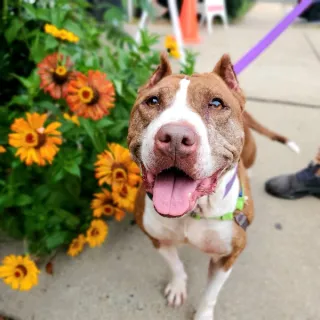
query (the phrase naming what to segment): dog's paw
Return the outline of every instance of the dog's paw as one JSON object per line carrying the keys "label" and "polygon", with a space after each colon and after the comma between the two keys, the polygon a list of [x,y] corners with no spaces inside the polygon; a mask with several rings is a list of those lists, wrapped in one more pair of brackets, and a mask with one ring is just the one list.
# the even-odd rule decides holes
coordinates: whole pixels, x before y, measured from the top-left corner
{"label": "dog's paw", "polygon": [[186,279],[181,277],[182,278],[175,278],[169,283],[165,289],[165,296],[167,299],[168,305],[174,307],[178,307],[182,305],[185,301],[187,297],[186,283]]}

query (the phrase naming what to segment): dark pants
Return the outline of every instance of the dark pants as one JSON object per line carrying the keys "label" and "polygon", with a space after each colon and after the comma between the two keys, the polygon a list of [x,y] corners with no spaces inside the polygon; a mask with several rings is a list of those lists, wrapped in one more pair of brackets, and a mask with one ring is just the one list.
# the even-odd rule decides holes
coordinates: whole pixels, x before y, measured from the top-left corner
{"label": "dark pants", "polygon": [[[168,1],[166,0],[157,0],[157,3],[162,6],[166,8],[168,8]],[[176,0],[177,8],[180,15],[180,13],[181,9],[183,1],[184,0]],[[195,0],[198,2],[202,3],[205,0]],[[168,12],[165,16],[165,17],[169,18],[169,14]]]}

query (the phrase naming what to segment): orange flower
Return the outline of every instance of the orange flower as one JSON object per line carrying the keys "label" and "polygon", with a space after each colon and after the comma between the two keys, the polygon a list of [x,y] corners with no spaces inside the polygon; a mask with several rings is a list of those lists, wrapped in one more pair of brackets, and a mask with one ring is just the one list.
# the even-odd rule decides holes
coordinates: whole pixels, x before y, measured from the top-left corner
{"label": "orange flower", "polygon": [[59,150],[58,145],[62,144],[61,134],[57,129],[62,125],[58,122],[53,122],[45,128],[44,124],[47,118],[46,114],[41,115],[37,113],[27,113],[27,120],[20,118],[15,119],[13,124],[11,125],[11,129],[14,133],[9,134],[9,144],[18,149],[15,156],[19,156],[22,161],[29,165],[36,163],[41,166],[45,165],[47,162],[51,164],[55,156]]}
{"label": "orange flower", "polygon": [[104,189],[102,189],[102,193],[98,193],[94,194],[95,198],[96,199],[93,199],[91,203],[91,207],[93,210],[93,216],[99,218],[103,215],[110,216],[114,216],[117,221],[121,221],[124,218],[125,214],[121,209],[117,208],[117,207],[114,202],[111,194],[108,190]]}
{"label": "orange flower", "polygon": [[92,248],[98,246],[99,246],[103,243],[106,238],[108,234],[108,230],[109,230],[108,226],[103,220],[99,219],[94,219],[91,223],[91,224],[87,232],[86,240],[90,247]]}
{"label": "orange flower", "polygon": [[67,254],[73,257],[77,256],[83,249],[84,246],[86,242],[86,239],[84,235],[82,234],[80,234],[77,238],[73,239],[69,247]]}
{"label": "orange flower", "polygon": [[119,207],[132,213],[134,210],[135,202],[137,194],[138,189],[136,188],[131,187],[125,184],[120,185],[118,184],[114,184],[112,188],[112,196],[114,200],[114,201]]}
{"label": "orange flower", "polygon": [[79,73],[76,79],[71,81],[68,86],[68,91],[66,99],[71,110],[78,115],[86,118],[90,118],[94,120],[99,120],[104,116],[109,114],[109,109],[114,107],[114,98],[115,92],[113,84],[108,80],[106,78],[106,74],[99,71],[90,70],[87,77],[83,74]]}
{"label": "orange flower", "polygon": [[71,71],[72,64],[68,56],[65,60],[63,54],[54,53],[49,55],[42,61],[38,64],[38,72],[40,76],[41,80],[40,86],[45,92],[49,92],[52,98],[57,99],[64,98],[67,93],[67,88],[69,81],[75,77],[76,73],[77,72]]}
{"label": "orange flower", "polygon": [[110,185],[116,183],[118,184],[127,183],[131,186],[135,186],[140,183],[141,178],[139,174],[140,172],[139,168],[135,162],[133,162],[130,156],[129,150],[116,143],[112,143],[108,145],[110,152],[106,150],[98,156],[98,160],[95,164],[96,168],[96,177],[99,181],[98,180],[99,185],[106,183]]}

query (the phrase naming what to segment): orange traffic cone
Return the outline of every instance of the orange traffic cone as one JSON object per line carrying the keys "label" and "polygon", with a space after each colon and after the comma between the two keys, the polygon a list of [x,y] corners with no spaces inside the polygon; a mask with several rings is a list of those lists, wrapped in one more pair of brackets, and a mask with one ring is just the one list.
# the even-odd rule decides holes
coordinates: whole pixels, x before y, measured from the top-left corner
{"label": "orange traffic cone", "polygon": [[200,43],[199,30],[197,18],[197,12],[196,8],[197,4],[197,0],[183,0],[182,9],[181,8],[180,19],[180,23],[183,39],[185,43]]}

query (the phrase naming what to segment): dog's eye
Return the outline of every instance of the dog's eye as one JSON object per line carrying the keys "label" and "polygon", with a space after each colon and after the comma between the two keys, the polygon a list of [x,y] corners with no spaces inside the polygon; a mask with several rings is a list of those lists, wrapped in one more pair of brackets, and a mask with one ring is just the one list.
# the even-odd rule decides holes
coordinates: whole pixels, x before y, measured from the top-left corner
{"label": "dog's eye", "polygon": [[154,107],[159,105],[159,101],[158,97],[154,96],[151,97],[146,100],[146,104],[151,107]]}
{"label": "dog's eye", "polygon": [[224,108],[225,107],[221,99],[217,98],[212,99],[209,103],[209,107],[211,107],[215,109],[216,110],[220,110]]}

